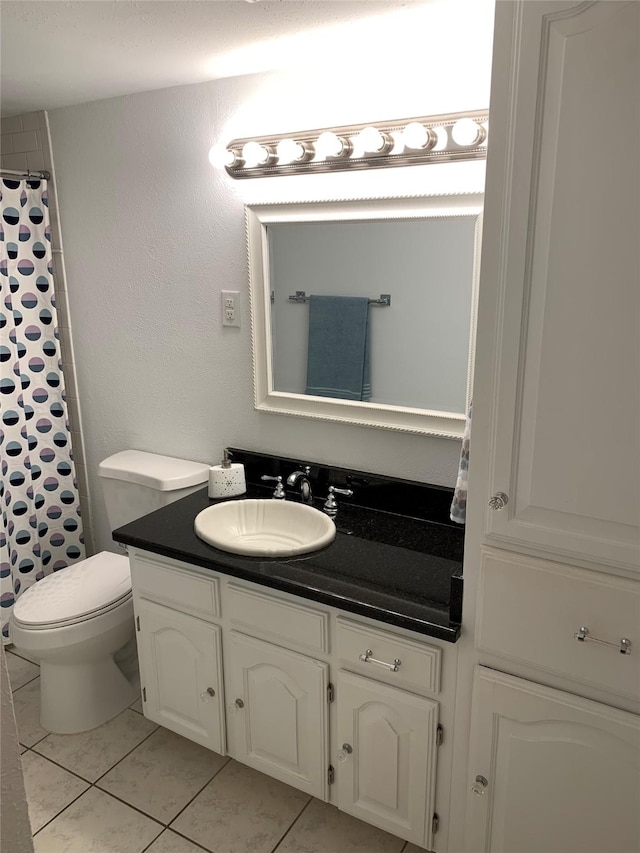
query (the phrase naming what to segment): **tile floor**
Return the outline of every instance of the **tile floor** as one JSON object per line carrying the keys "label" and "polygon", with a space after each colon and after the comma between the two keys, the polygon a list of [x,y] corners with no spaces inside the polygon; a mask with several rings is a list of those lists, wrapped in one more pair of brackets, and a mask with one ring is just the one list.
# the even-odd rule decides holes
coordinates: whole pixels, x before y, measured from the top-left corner
{"label": "tile floor", "polygon": [[92,731],[75,735],[48,734],[39,724],[39,667],[9,650],[7,660],[13,692],[35,853],[242,853],[425,853],[416,847],[230,759],[219,756],[149,721],[143,715],[139,700],[113,720]]}

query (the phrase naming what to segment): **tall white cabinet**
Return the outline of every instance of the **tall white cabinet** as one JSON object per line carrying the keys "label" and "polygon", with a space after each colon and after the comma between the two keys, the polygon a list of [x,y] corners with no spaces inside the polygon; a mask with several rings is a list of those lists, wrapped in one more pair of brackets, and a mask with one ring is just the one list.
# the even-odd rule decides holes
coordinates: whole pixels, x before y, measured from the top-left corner
{"label": "tall white cabinet", "polygon": [[454,801],[462,830],[451,849],[490,853],[633,853],[640,849],[640,558],[638,525],[640,513],[640,2],[610,1],[498,0],[497,6],[476,359],[465,569],[465,628],[458,685],[458,729],[470,733],[469,747],[459,745]]}

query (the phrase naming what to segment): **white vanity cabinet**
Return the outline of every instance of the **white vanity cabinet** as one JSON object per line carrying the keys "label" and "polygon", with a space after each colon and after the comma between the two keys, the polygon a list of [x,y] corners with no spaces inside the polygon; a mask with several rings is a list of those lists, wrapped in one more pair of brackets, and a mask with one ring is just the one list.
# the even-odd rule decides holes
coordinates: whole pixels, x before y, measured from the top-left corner
{"label": "white vanity cabinet", "polygon": [[[441,746],[443,726],[453,717],[456,650],[446,644],[280,592],[146,552],[130,549],[144,714],[167,728],[336,806],[342,810],[428,850],[447,851],[451,743]],[[447,690],[442,690],[444,660],[449,660],[450,674]]]}
{"label": "white vanity cabinet", "polygon": [[474,771],[467,821],[467,850],[477,853],[635,853],[640,849],[640,716],[482,667],[478,667],[474,685],[474,709],[470,766]]}
{"label": "white vanity cabinet", "polygon": [[431,840],[432,826],[425,827],[425,820],[433,821],[437,742],[438,702],[343,671],[339,671],[337,681],[337,715],[338,806],[344,811],[422,846]]}
{"label": "white vanity cabinet", "polygon": [[131,561],[132,581],[144,714],[150,719],[223,755],[226,751],[221,636],[221,626],[210,623],[219,613],[219,590],[217,578],[207,579],[186,576],[137,554]]}
{"label": "white vanity cabinet", "polygon": [[323,800],[327,800],[329,754],[327,689],[329,682],[329,668],[327,664],[266,642],[231,631],[226,638],[227,684],[229,730],[233,737],[235,759]]}
{"label": "white vanity cabinet", "polygon": [[[640,166],[637,143],[640,114],[640,4],[632,1],[500,0],[497,4],[479,302],[465,556],[465,636],[461,639],[456,726],[471,731],[468,752],[461,745],[454,772],[454,849],[470,853],[635,853],[640,847],[638,812],[640,767],[640,568],[638,523],[640,516],[639,290]],[[593,140],[598,128],[614,134],[616,151]]]}
{"label": "white vanity cabinet", "polygon": [[[581,565],[640,572],[640,384],[637,377],[640,360],[640,248],[640,160],[638,153],[640,54],[640,4],[634,0],[501,2],[497,4],[496,31],[480,292],[474,418],[492,420],[488,435],[489,467],[483,501],[494,498],[495,509],[486,514],[486,534],[490,542]],[[615,141],[613,149],[594,140],[599,130]]]}

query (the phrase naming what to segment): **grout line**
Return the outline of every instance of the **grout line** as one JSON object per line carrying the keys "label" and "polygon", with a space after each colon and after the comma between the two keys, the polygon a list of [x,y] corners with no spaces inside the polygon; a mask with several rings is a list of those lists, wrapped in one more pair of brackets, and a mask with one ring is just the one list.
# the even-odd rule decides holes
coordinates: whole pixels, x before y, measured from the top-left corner
{"label": "grout line", "polygon": [[18,687],[14,688],[12,688],[12,695],[23,687],[27,686],[29,684],[36,679],[40,677],[40,676],[39,672],[38,674],[34,676],[27,681],[22,684]]}
{"label": "grout line", "polygon": [[[219,774],[233,759],[229,756],[221,756],[227,758],[227,760],[214,774],[183,807],[172,819],[172,820],[167,826],[176,831],[171,824],[175,822],[177,819],[193,802],[204,790]],[[211,853],[211,851],[207,852]]]}
{"label": "grout line", "polygon": [[[204,853],[216,853],[208,848],[206,848],[174,829],[168,826],[165,826],[162,832],[171,830],[170,831],[187,841],[196,847]],[[146,853],[149,848],[148,846],[142,853]],[[158,839],[156,838],[152,844]]]}
{"label": "grout line", "polygon": [[[160,728],[156,723],[155,728],[138,743],[124,755],[120,758],[107,770],[90,784],[96,785],[101,780],[122,761],[126,758],[140,746]],[[124,711],[133,709],[127,708]]]}
{"label": "grout line", "polygon": [[308,800],[294,820],[281,837],[278,841],[276,845],[272,850],[271,853],[277,853],[278,848],[297,823],[310,804],[315,798],[310,796]]}
{"label": "grout line", "polygon": [[[90,786],[83,791],[63,808],[32,835],[33,838],[43,830],[43,829],[54,821],[65,811],[85,794],[89,791],[92,786]],[[82,779],[83,783],[87,780]]]}

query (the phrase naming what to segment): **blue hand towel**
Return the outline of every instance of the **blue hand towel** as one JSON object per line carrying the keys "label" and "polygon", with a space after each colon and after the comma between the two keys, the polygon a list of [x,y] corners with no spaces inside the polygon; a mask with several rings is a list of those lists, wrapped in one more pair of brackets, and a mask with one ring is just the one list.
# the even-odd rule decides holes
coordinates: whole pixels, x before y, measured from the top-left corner
{"label": "blue hand towel", "polygon": [[371,397],[368,323],[369,313],[369,299],[364,297],[320,296],[311,295],[309,301],[309,325],[306,394],[358,401],[368,401]]}

